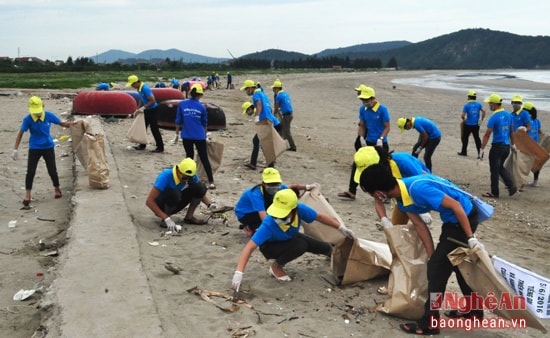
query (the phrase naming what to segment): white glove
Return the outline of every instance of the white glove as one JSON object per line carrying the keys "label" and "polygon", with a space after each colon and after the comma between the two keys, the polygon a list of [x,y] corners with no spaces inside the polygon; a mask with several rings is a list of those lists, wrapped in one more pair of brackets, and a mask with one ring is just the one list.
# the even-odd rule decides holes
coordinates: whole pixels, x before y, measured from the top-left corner
{"label": "white glove", "polygon": [[379,138],[378,138],[376,142],[376,146],[381,147],[383,146],[383,140]]}
{"label": "white glove", "polygon": [[513,144],[512,143],[511,148],[513,151],[517,151],[517,148],[515,144]]}
{"label": "white glove", "polygon": [[214,210],[218,209],[218,207],[217,203],[213,202],[208,206],[209,211],[210,210]]}
{"label": "white glove", "polygon": [[415,155],[419,155],[423,149],[420,145],[414,152]]}
{"label": "white glove", "polygon": [[17,160],[18,158],[18,151],[19,150],[16,149],[12,150],[11,156],[13,160]]}
{"label": "white glove", "polygon": [[472,249],[476,247],[476,246],[483,250],[485,249],[484,245],[481,243],[480,243],[478,239],[474,237],[472,237],[468,239],[468,244],[470,249]]}
{"label": "white glove", "polygon": [[255,123],[260,122],[260,117],[259,116],[255,116],[254,121]]}
{"label": "white glove", "polygon": [[169,217],[168,216],[165,220],[164,218],[164,222],[167,227],[168,231],[177,231],[177,227],[174,221]]}
{"label": "white glove", "polygon": [[360,139],[361,148],[362,147],[368,146],[367,145],[365,138],[361,136]]}
{"label": "white glove", "polygon": [[242,283],[243,273],[244,272],[236,271],[235,272],[232,281],[232,288],[236,291],[238,292],[241,284]]}
{"label": "white glove", "polygon": [[391,221],[386,217],[382,217],[381,222],[381,223],[384,229],[385,228],[389,228],[393,227],[393,225]]}
{"label": "white glove", "polygon": [[179,139],[179,135],[180,134],[176,133],[173,141],[174,144],[177,144]]}
{"label": "white glove", "polygon": [[307,183],[305,187],[306,191],[309,191],[315,188],[319,188],[322,186],[319,183],[315,182],[314,183],[308,184]]}
{"label": "white glove", "polygon": [[430,213],[424,213],[419,215],[422,220],[426,225],[430,225],[432,222],[432,217]]}
{"label": "white glove", "polygon": [[481,149],[479,155],[479,159],[482,160],[483,160],[484,156],[484,151],[485,150]]}
{"label": "white glove", "polygon": [[350,229],[349,229],[344,225],[340,225],[338,229],[343,235],[354,240],[355,236],[354,232]]}

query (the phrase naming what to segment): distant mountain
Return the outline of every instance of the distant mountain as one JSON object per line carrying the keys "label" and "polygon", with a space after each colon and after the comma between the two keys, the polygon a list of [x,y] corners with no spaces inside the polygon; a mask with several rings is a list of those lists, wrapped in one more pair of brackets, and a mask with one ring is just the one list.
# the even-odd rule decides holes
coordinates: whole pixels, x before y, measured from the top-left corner
{"label": "distant mountain", "polygon": [[110,50],[89,58],[93,60],[97,63],[112,63],[117,62],[129,64],[133,64],[140,61],[153,62],[163,61],[167,58],[173,61],[181,61],[185,63],[218,63],[227,61],[227,58],[215,58],[181,51],[177,49],[162,50],[156,49],[152,49],[141,52],[137,54],[119,50]]}
{"label": "distant mountain", "polygon": [[326,49],[318,53],[314,54],[314,56],[321,57],[334,56],[358,53],[356,54],[366,53],[386,51],[407,46],[413,43],[406,41],[388,41],[390,42],[369,43],[334,49]]}

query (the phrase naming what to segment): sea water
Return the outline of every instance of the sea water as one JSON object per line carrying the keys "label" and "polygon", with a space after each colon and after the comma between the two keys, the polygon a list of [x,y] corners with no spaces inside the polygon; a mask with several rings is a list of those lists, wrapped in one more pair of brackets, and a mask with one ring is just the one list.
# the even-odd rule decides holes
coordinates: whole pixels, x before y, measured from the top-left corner
{"label": "sea water", "polygon": [[550,113],[550,91],[541,89],[509,88],[499,86],[497,80],[506,79],[519,79],[539,83],[550,84],[550,70],[488,70],[486,71],[442,71],[441,73],[431,74],[419,77],[395,79],[391,82],[398,84],[403,84],[421,87],[443,89],[459,91],[463,93],[473,89],[477,92],[477,98],[480,102],[492,93],[498,93],[503,99],[503,103],[509,103],[513,95],[518,94],[522,95],[524,102],[531,101],[538,111],[544,110]]}

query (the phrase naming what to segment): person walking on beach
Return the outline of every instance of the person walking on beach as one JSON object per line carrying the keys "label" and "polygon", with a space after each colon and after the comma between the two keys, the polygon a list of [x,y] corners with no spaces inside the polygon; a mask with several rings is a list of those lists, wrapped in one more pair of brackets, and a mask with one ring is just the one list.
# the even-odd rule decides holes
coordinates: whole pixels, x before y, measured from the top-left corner
{"label": "person walking on beach", "polygon": [[435,123],[424,117],[417,116],[415,117],[407,118],[403,117],[398,119],[397,124],[402,133],[406,130],[409,130],[413,128],[419,133],[419,138],[412,150],[412,156],[418,157],[424,148],[425,149],[424,158],[423,156],[424,162],[427,168],[432,172],[432,156],[436,148],[439,144],[441,140],[441,132]]}
{"label": "person walking on beach", "polygon": [[161,227],[165,227],[170,231],[180,231],[171,217],[188,206],[189,206],[183,221],[187,224],[194,224],[199,225],[206,224],[207,220],[196,218],[194,214],[201,201],[206,204],[211,211],[218,209],[217,205],[213,203],[207,195],[207,188],[205,184],[201,182],[196,174],[196,162],[190,158],[185,158],[180,163],[162,171],[158,175],[146,200],[146,205],[157,217],[162,218]]}
{"label": "person walking on beach", "polygon": [[355,238],[353,231],[326,214],[320,213],[308,206],[298,202],[298,197],[293,189],[284,189],[277,192],[273,198],[273,202],[267,209],[267,215],[257,230],[242,250],[232,281],[232,289],[239,291],[242,281],[245,268],[253,251],[258,247],[266,259],[274,259],[269,269],[269,274],[280,281],[288,282],[292,280],[284,270],[285,265],[308,252],[323,255],[330,257],[332,252],[331,244],[314,238],[300,232],[302,222],[311,223],[316,220],[322,223],[340,230],[346,237]]}
{"label": "person walking on beach", "polygon": [[176,127],[176,136],[181,137],[183,145],[187,158],[194,158],[194,147],[196,147],[200,160],[204,167],[209,183],[208,189],[216,189],[214,181],[213,174],[207,151],[207,143],[206,138],[208,122],[208,114],[206,109],[199,99],[203,96],[203,87],[199,84],[194,84],[191,88],[190,92],[191,98],[180,102],[177,108],[175,123]]}
{"label": "person walking on beach", "polygon": [[55,153],[54,149],[55,145],[50,133],[51,124],[57,124],[64,127],[69,127],[75,122],[68,122],[62,121],[54,114],[43,109],[43,104],[42,99],[36,96],[32,96],[29,100],[29,114],[24,117],[20,129],[17,134],[14,147],[11,156],[13,160],[18,160],[18,149],[24,133],[28,130],[30,134],[29,141],[29,146],[27,164],[27,171],[25,181],[25,197],[22,204],[26,207],[30,205],[31,199],[31,193],[38,163],[40,158],[44,158],[48,173],[52,181],[54,188],[54,198],[58,199],[62,197],[56,165]]}
{"label": "person walking on beach", "polygon": [[[377,146],[389,151],[389,147],[387,141],[387,136],[390,131],[390,115],[387,108],[376,100],[374,89],[367,86],[361,85],[354,90],[360,90],[358,97],[363,103],[359,109],[358,138],[355,143],[356,150],[365,146]],[[348,191],[338,193],[338,197],[351,200],[355,200],[357,188],[357,184],[354,179],[355,169],[355,163],[353,163],[349,183]]]}
{"label": "person walking on beach", "polygon": [[512,107],[512,113],[513,132],[516,132],[519,127],[525,127],[527,131],[529,131],[531,118],[530,113],[523,109],[522,95],[517,94],[512,97],[511,103]]}
{"label": "person walking on beach", "polygon": [[513,139],[513,134],[512,130],[513,126],[512,118],[512,114],[502,108],[502,99],[500,95],[494,93],[484,100],[489,106],[493,114],[488,120],[487,125],[487,129],[483,137],[480,154],[480,159],[484,158],[484,150],[492,134],[492,142],[489,154],[490,175],[491,185],[491,191],[481,194],[485,197],[499,198],[499,176],[503,180],[509,192],[509,197],[517,193],[517,189],[510,175],[504,167],[504,163],[510,152],[510,146],[515,147]]}
{"label": "person walking on beach", "polygon": [[227,72],[227,82],[226,89],[233,89],[232,78],[232,74],[231,76],[230,72]]}
{"label": "person walking on beach", "polygon": [[[268,120],[272,122],[275,129],[280,133],[281,129],[280,123],[272,113],[271,105],[269,99],[265,93],[257,87],[255,82],[253,80],[247,79],[241,88],[241,91],[245,91],[248,96],[252,96],[252,103],[255,109],[254,122],[257,123],[264,120]],[[259,156],[260,142],[258,135],[256,133],[253,138],[253,150],[250,158],[250,162],[246,163],[244,166],[252,170],[256,169],[258,154]],[[267,167],[273,167],[275,163],[268,163]]]}
{"label": "person walking on beach", "polygon": [[[126,87],[131,87],[137,90],[140,96],[139,108],[137,109],[144,113],[145,123],[146,128],[149,126],[156,143],[156,149],[151,151],[155,153],[164,153],[164,145],[161,133],[158,126],[158,116],[157,107],[158,105],[152,91],[148,85],[141,81],[139,79],[136,75],[129,75]],[[146,144],[140,144],[133,148],[137,150],[143,150],[146,148]]]}
{"label": "person walking on beach", "polygon": [[485,111],[483,108],[482,104],[476,101],[477,95],[474,90],[470,90],[467,95],[468,102],[463,107],[461,118],[462,119],[461,126],[461,134],[462,148],[461,152],[457,152],[459,156],[467,156],[467,150],[470,134],[473,135],[477,151],[477,157],[479,160],[479,154],[481,146],[481,141],[479,133],[480,128],[480,124],[485,118]]}
{"label": "person walking on beach", "polygon": [[289,142],[290,148],[287,150],[293,151],[297,151],[296,145],[293,139],[291,131],[291,123],[293,119],[293,109],[291,100],[290,96],[287,92],[283,90],[283,86],[282,82],[278,79],[276,79],[273,84],[272,87],[275,97],[274,102],[274,112],[276,116],[279,112],[282,118],[281,122],[282,126],[282,137]]}
{"label": "person walking on beach", "polygon": [[[394,198],[397,202],[398,207],[408,215],[425,248],[429,258],[427,267],[428,289],[428,295],[445,292],[448,280],[454,270],[460,288],[464,296],[471,296],[472,290],[465,281],[458,267],[453,266],[446,255],[455,249],[460,245],[450,239],[466,243],[472,249],[477,247],[483,251],[484,247],[474,235],[478,224],[478,211],[467,194],[452,182],[434,175],[420,175],[400,179],[396,179],[387,167],[378,164],[367,167],[361,176],[360,186],[362,190],[368,193],[377,199]],[[439,325],[433,326],[434,322],[439,323],[439,309],[433,307],[429,297],[425,303],[424,314],[417,322],[401,324],[400,328],[407,333],[421,335],[440,334]],[[419,214],[433,211],[438,211],[443,222],[439,242],[436,247],[429,228],[421,219]],[[483,310],[473,310],[463,314],[456,310],[445,312],[447,317],[456,318],[460,317],[481,320],[483,316]]]}
{"label": "person walking on beach", "polygon": [[[529,102],[525,102],[523,106],[524,110],[528,111],[531,117],[530,126],[528,133],[534,141],[538,144],[539,142],[539,136],[543,134],[540,120],[537,116],[537,111],[533,103]],[[538,179],[539,179],[540,170],[536,170],[538,171],[533,172],[534,178],[530,185],[533,187],[539,187]]]}
{"label": "person walking on beach", "polygon": [[265,218],[267,208],[272,204],[274,195],[277,191],[289,188],[295,190],[304,190],[308,191],[316,187],[320,187],[319,183],[305,184],[292,184],[288,186],[282,182],[282,179],[278,170],[274,168],[265,168],[262,173],[262,182],[244,191],[240,197],[234,209],[236,216],[240,223],[239,228],[243,230],[248,236],[252,236]]}

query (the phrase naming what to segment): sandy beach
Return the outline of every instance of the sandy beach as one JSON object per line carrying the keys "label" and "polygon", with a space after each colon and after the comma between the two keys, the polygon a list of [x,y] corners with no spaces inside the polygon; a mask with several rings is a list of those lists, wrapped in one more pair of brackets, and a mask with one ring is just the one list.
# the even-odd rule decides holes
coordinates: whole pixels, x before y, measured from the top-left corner
{"label": "sandy beach", "polygon": [[[81,191],[97,198],[93,205],[103,225],[96,230],[131,229],[125,233],[113,232],[114,237],[139,252],[139,259],[127,262],[138,267],[147,284],[147,295],[131,292],[132,284],[121,285],[97,273],[97,281],[86,281],[86,285],[95,284],[101,295],[107,289],[129,295],[121,301],[131,305],[134,297],[147,297],[160,321],[158,337],[405,337],[398,325],[410,321],[371,311],[386,298],[375,291],[388,281],[385,277],[342,287],[337,285],[330,269],[330,261],[323,257],[307,254],[287,265],[284,270],[294,279],[289,283],[278,282],[268,274],[269,265],[258,249],[252,256],[244,275],[241,296],[253,309],[242,306],[235,312],[225,312],[188,290],[196,288],[231,294],[231,280],[240,252],[248,238],[241,230],[233,212],[226,213],[226,218],[211,218],[205,226],[183,224],[184,211],[172,218],[184,227],[181,234],[161,237],[160,221],[145,205],[145,200],[158,173],[184,159],[182,144],[173,144],[174,130],[162,130],[166,151],[161,154],[128,150],[131,145],[124,137],[133,119],[97,119],[108,144],[112,179],[119,180],[120,190],[95,191],[87,187],[82,166],[73,159],[70,142],[61,140],[55,154],[64,198],[54,199],[52,185],[42,161],[39,165],[30,210],[21,210],[27,159],[28,135],[24,137],[18,161],[12,161],[10,154],[30,96],[40,95],[46,108],[64,119],[85,118],[70,115],[71,99],[58,93],[74,94],[78,91],[0,90],[0,116],[3,121],[0,138],[4,145],[2,153],[2,178],[0,226],[0,263],[3,267],[0,277],[0,331],[4,337],[47,337],[68,336],[63,330],[66,318],[55,294],[64,279],[70,279],[78,289],[78,276],[63,275],[63,269],[74,256],[67,255],[67,243],[77,246],[71,228]],[[275,164],[285,183],[320,183],[322,192],[350,229],[360,238],[386,243],[385,234],[377,229],[373,199],[359,190],[355,201],[340,200],[336,194],[347,189],[354,148],[360,102],[353,89],[362,83],[375,88],[377,100],[388,107],[392,121],[388,142],[391,150],[409,152],[419,135],[415,131],[399,132],[396,122],[399,117],[425,116],[436,122],[444,135],[432,159],[434,173],[452,181],[478,196],[489,190],[489,162],[476,160],[472,138],[469,157],[456,156],[461,147],[459,123],[466,92],[430,89],[394,84],[392,79],[419,76],[436,71],[389,71],[385,72],[288,74],[279,77],[292,99],[295,112],[292,129],[298,152],[285,152]],[[496,207],[494,217],[480,226],[477,236],[489,252],[546,277],[550,277],[546,254],[550,236],[550,212],[546,205],[550,195],[550,171],[547,165],[542,169],[538,188],[527,186],[518,196],[487,200]],[[217,188],[207,193],[219,204],[234,206],[244,189],[261,182],[261,167],[254,171],[244,167],[251,154],[254,122],[240,111],[241,104],[250,98],[239,89],[246,76],[237,76],[233,79],[236,89],[206,91],[202,101],[214,103],[225,110],[228,129],[212,132],[213,139],[225,144],[223,163],[215,178]],[[108,331],[97,331],[91,326],[82,329],[78,336],[136,336],[130,328],[140,321],[140,317],[131,317]],[[533,328],[523,329],[475,330],[475,337],[539,337],[544,335]],[[12,301],[12,297],[20,289],[38,289],[44,290],[23,302]],[[272,99],[271,85],[277,76],[255,75],[248,77],[261,83]],[[532,82],[504,80],[498,86],[530,89],[535,86]],[[102,194],[118,194],[123,206],[101,205]],[[121,269],[120,260],[101,259],[98,263],[104,271]],[[87,294],[75,300],[74,307],[92,307],[94,296]],[[539,111],[543,132],[550,128],[550,112]],[[164,266],[167,260],[183,268],[179,276],[167,271]],[[90,246],[100,256],[117,256],[116,248],[106,253],[104,247]],[[431,227],[433,237],[438,238],[441,222],[437,214]],[[468,334],[462,330],[444,330],[441,336],[460,337]],[[57,126],[51,129],[55,138],[70,133]],[[207,217],[206,205],[201,205],[196,215]],[[459,290],[453,277],[447,290]],[[510,98],[504,97],[504,109],[510,109]],[[537,88],[550,90],[549,84],[535,84]],[[11,220],[18,220],[15,228],[7,227]],[[261,152],[259,165],[265,165]],[[93,323],[94,317],[81,320]],[[216,303],[228,305],[216,298]]]}

